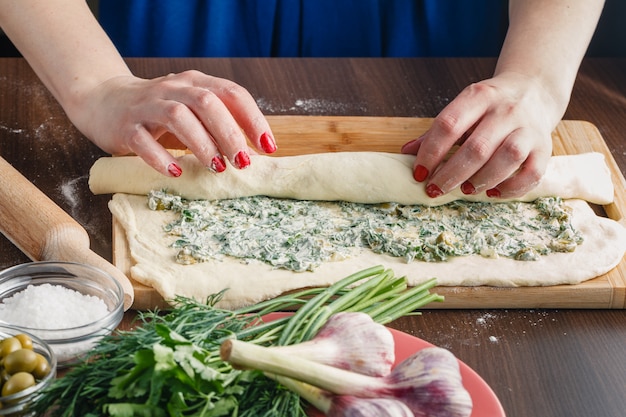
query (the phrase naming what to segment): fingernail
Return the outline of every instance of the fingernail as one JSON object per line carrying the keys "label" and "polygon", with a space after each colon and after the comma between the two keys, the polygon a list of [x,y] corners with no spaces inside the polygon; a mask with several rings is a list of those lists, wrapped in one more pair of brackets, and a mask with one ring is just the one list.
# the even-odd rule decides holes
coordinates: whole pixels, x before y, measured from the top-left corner
{"label": "fingernail", "polygon": [[168,167],[167,169],[170,174],[174,177],[178,177],[182,175],[182,170],[179,166],[179,165],[175,163],[171,163]]}
{"label": "fingernail", "polygon": [[426,193],[429,197],[434,198],[439,197],[439,196],[443,195],[443,191],[435,184],[429,184],[426,188]]}
{"label": "fingernail", "polygon": [[469,181],[465,181],[460,187],[462,192],[466,195],[470,195],[475,193],[475,187]]}
{"label": "fingernail", "polygon": [[496,188],[491,188],[493,189],[489,189],[486,191],[486,195],[489,197],[495,198],[499,198],[501,195],[500,191]]}
{"label": "fingernail", "polygon": [[221,155],[217,155],[212,158],[210,167],[209,168],[213,171],[218,173],[223,172],[226,168],[226,164],[222,156]]}
{"label": "fingernail", "polygon": [[418,182],[422,182],[427,178],[429,173],[428,171],[425,167],[421,165],[417,165],[414,169],[413,175],[415,180]]}
{"label": "fingernail", "polygon": [[263,151],[267,153],[271,153],[275,152],[277,148],[274,139],[269,135],[270,134],[266,132],[261,135],[260,140],[260,144]]}
{"label": "fingernail", "polygon": [[414,139],[404,144],[401,148],[401,152],[404,153],[406,148],[410,147],[417,142],[417,139]]}
{"label": "fingernail", "polygon": [[243,151],[241,151],[235,155],[235,164],[237,168],[242,169],[248,167],[250,164],[250,158],[247,152]]}

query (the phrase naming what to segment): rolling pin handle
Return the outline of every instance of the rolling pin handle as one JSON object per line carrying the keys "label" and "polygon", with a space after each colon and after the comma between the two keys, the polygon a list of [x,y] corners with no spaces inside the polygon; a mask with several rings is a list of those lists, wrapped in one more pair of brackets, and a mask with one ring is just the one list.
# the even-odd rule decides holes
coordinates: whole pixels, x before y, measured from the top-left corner
{"label": "rolling pin handle", "polygon": [[91,250],[89,237],[85,229],[5,160],[0,157],[0,231],[33,261],[60,261],[84,263],[102,269],[114,277],[121,285],[124,291],[124,310],[130,309],[134,299],[134,291],[130,280],[117,268]]}

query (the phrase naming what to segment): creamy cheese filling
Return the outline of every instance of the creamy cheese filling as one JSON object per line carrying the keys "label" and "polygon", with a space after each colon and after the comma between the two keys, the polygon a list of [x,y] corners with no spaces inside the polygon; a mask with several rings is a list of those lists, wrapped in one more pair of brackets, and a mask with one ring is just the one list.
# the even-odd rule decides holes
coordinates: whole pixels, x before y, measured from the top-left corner
{"label": "creamy cheese filling", "polygon": [[303,201],[259,196],[211,201],[205,200],[186,200],[163,191],[152,191],[147,198],[151,210],[170,210],[176,214],[176,219],[164,226],[164,232],[172,236],[172,247],[179,249],[175,260],[183,265],[231,256],[245,260],[256,259],[276,267],[296,271],[311,271],[324,262],[344,259],[363,249],[411,261],[441,262],[455,256],[477,255],[490,258],[507,257],[522,261],[531,261],[554,252],[572,252],[584,239],[572,226],[569,207],[558,197],[542,198],[530,203],[514,202],[490,203],[455,201],[442,206],[401,205],[393,203],[374,205],[340,202]]}

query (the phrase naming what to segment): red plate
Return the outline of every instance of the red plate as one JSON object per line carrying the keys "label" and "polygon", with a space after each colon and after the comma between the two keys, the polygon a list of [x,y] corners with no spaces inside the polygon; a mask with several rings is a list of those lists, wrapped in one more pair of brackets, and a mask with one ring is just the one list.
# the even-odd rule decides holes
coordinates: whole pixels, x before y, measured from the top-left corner
{"label": "red plate", "polygon": [[[471,417],[505,417],[505,413],[498,399],[495,394],[484,380],[473,370],[461,361],[459,361],[463,384],[471,396],[473,403],[473,408]],[[389,329],[394,337],[396,363],[399,363],[410,356],[422,349],[433,346],[432,344],[421,339],[393,329]],[[271,321],[292,313],[273,313],[263,317],[265,321]],[[310,417],[321,416],[321,413],[313,412]]]}

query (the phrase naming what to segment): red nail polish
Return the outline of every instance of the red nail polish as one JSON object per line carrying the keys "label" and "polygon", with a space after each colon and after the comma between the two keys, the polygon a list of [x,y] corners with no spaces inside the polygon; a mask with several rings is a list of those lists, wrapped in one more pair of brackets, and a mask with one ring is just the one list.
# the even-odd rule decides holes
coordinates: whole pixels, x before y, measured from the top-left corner
{"label": "red nail polish", "polygon": [[226,168],[226,164],[222,156],[221,155],[217,155],[212,158],[211,162],[210,169],[218,173],[223,172]]}
{"label": "red nail polish", "polygon": [[475,193],[475,187],[469,181],[465,181],[460,187],[463,194],[467,195],[471,195]]}
{"label": "red nail polish", "polygon": [[438,197],[444,194],[442,190],[435,184],[429,184],[426,188],[426,193],[429,197],[434,198]]}
{"label": "red nail polish", "polygon": [[171,163],[168,167],[167,169],[170,174],[174,177],[180,177],[182,174],[182,170],[179,166],[179,165],[175,163]]}
{"label": "red nail polish", "polygon": [[271,153],[275,152],[277,148],[274,139],[269,135],[270,134],[266,132],[261,135],[260,140],[260,144],[263,151],[267,153]]}
{"label": "red nail polish", "polygon": [[486,191],[486,195],[489,197],[495,198],[499,198],[501,195],[500,191],[496,188],[491,188],[493,189],[489,189]]}
{"label": "red nail polish", "polygon": [[421,165],[417,165],[414,170],[413,174],[414,178],[417,182],[422,182],[428,177],[429,171],[425,167]]}
{"label": "red nail polish", "polygon": [[250,158],[247,152],[243,151],[241,151],[235,155],[235,165],[240,169],[247,168],[250,164]]}

